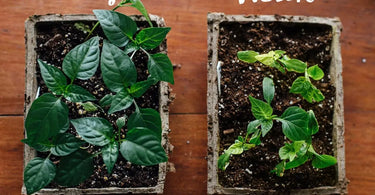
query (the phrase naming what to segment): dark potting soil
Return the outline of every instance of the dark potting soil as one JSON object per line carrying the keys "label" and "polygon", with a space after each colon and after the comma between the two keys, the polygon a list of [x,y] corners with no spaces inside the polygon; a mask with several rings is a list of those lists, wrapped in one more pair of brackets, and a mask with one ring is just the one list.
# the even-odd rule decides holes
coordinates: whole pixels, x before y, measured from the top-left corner
{"label": "dark potting soil", "polygon": [[[274,109],[274,114],[279,116],[290,106],[299,106],[306,110],[313,110],[319,123],[320,128],[318,133],[313,136],[313,147],[320,154],[326,154],[333,155],[333,143],[332,136],[333,126],[332,122],[333,116],[333,108],[335,100],[335,88],[330,85],[329,67],[331,59],[330,50],[332,38],[332,28],[326,25],[306,24],[290,24],[279,22],[271,22],[231,23],[223,22],[220,26],[220,32],[218,45],[219,53],[218,59],[223,62],[221,74],[221,95],[219,101],[220,154],[233,143],[239,135],[245,136],[248,122],[255,120],[251,112],[251,107],[248,97],[250,95],[258,99],[264,100],[262,92],[262,81],[265,76],[273,78],[276,90],[275,97],[271,104]],[[226,187],[248,187],[265,190],[274,189],[280,192],[287,192],[291,189],[301,189],[336,185],[336,170],[334,166],[323,169],[314,169],[309,161],[300,167],[285,171],[284,177],[279,177],[269,172],[281,161],[278,152],[287,140],[282,131],[280,122],[274,122],[273,128],[265,137],[261,138],[262,144],[240,155],[232,155],[228,169],[218,172],[220,184]],[[237,51],[254,50],[263,54],[272,50],[284,50],[289,57],[298,59],[307,62],[309,66],[317,64],[324,70],[325,76],[319,81],[311,81],[326,96],[322,102],[310,104],[299,95],[289,93],[290,86],[297,77],[304,75],[290,72],[283,74],[276,69],[268,67],[259,63],[250,64],[238,61]],[[234,129],[233,133],[224,135],[223,130]]]}
{"label": "dark potting soil", "polygon": [[[77,187],[80,188],[120,187],[147,187],[156,186],[158,179],[158,165],[146,167],[132,164],[125,160],[120,153],[118,159],[113,169],[112,174],[108,174],[107,170],[100,155],[94,158],[94,174],[88,179]],[[43,23],[37,26],[37,46],[36,50],[38,59],[41,59],[55,66],[61,70],[63,60],[66,54],[77,45],[83,43],[87,34],[79,30],[75,27],[73,22],[61,22],[59,23]],[[113,124],[114,129],[117,129],[115,121],[119,118],[125,115],[129,117],[134,111],[134,105],[124,111],[117,112],[110,115],[106,114],[109,108],[104,108],[104,112],[99,110],[95,112],[86,112],[80,104],[65,101],[69,108],[69,115],[70,119],[86,117],[100,117],[105,118]],[[98,101],[107,94],[113,94],[105,85],[101,76],[100,65],[95,75],[88,80],[82,80],[76,79],[73,83],[84,88],[96,97],[97,101],[92,102],[99,105]],[[153,85],[142,97],[135,99],[140,108],[148,108],[159,109],[159,89],[158,85]],[[148,76],[147,65],[147,56],[141,52],[137,52],[133,58],[133,61],[136,66],[137,70],[138,81],[146,80]],[[45,93],[49,91],[41,77],[39,66],[37,66],[37,79],[41,94]],[[101,148],[87,144],[87,151],[91,153],[97,153]],[[104,32],[99,28],[93,34],[104,38]],[[77,134],[72,124],[67,132],[77,135]],[[147,27],[147,23],[143,22],[137,22],[138,26],[143,27]],[[52,155],[51,160],[58,164],[59,158]],[[52,188],[59,187],[56,183],[52,183],[46,188]],[[91,27],[96,24],[93,22],[84,22]],[[125,126],[121,131],[123,137],[127,130]],[[41,157],[47,154],[39,153]],[[155,49],[152,53],[159,51]],[[100,43],[102,44],[102,38]],[[69,78],[67,77],[69,83]]]}

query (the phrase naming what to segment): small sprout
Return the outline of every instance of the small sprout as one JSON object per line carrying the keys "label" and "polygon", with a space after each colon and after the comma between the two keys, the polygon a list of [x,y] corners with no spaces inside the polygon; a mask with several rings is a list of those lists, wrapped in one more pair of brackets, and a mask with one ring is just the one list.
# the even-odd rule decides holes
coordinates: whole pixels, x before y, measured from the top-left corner
{"label": "small sprout", "polygon": [[[260,139],[261,137],[265,137],[268,132],[272,129],[274,121],[281,122],[283,134],[285,135],[284,139],[287,140],[284,146],[279,149],[279,156],[282,161],[274,168],[271,172],[281,177],[284,175],[284,171],[299,166],[312,159],[312,165],[316,168],[325,168],[333,165],[337,163],[335,158],[333,156],[325,155],[320,155],[314,151],[312,144],[313,135],[317,133],[319,129],[318,122],[312,110],[307,112],[301,108],[294,106],[287,108],[281,116],[273,115],[273,109],[270,105],[274,97],[275,89],[272,79],[265,77],[263,81],[263,95],[266,102],[257,99],[249,95],[249,99],[251,103],[251,111],[256,120],[252,121],[248,124],[247,131],[245,138],[241,136],[219,157],[218,164],[219,169],[225,170],[229,165],[229,160],[231,155],[238,155],[258,145],[263,146]],[[268,161],[271,158],[267,155],[264,159]],[[264,161],[263,156],[259,160]],[[291,100],[289,103],[294,104]]]}
{"label": "small sprout", "polygon": [[[323,101],[325,97],[319,89],[311,83],[310,78],[316,80],[320,80],[324,77],[324,73],[317,64],[308,68],[306,63],[301,61],[297,59],[292,59],[285,55],[286,52],[279,50],[271,51],[266,54],[260,54],[257,52],[249,50],[250,51],[239,51],[237,54],[238,59],[244,62],[250,63],[254,63],[258,61],[265,65],[275,68],[284,73],[288,71],[299,73],[304,73],[304,76],[299,77],[295,80],[290,88],[290,93],[300,94],[304,99],[310,103]],[[281,81],[277,80],[278,84]],[[258,66],[258,72],[260,69]]]}

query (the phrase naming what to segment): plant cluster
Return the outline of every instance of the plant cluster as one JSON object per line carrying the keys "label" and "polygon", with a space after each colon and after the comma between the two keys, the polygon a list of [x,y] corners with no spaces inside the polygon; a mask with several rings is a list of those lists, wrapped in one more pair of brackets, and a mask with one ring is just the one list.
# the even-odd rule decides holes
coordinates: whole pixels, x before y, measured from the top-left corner
{"label": "plant cluster", "polygon": [[293,83],[290,89],[290,92],[296,94],[300,94],[304,99],[310,103],[313,103],[313,101],[319,102],[325,99],[325,98],[321,91],[318,89],[311,83],[310,78],[315,80],[319,80],[324,77],[324,73],[317,64],[308,68],[306,63],[300,60],[296,59],[292,59],[285,55],[286,51],[279,50],[271,51],[265,54],[260,54],[255,51],[250,50],[248,51],[240,51],[236,54],[240,60],[249,63],[254,63],[258,61],[265,65],[276,68],[283,73],[287,73],[285,72],[288,71],[299,73],[304,73],[304,75],[297,78]]}
{"label": "plant cluster", "polygon": [[[251,111],[255,119],[248,124],[247,128],[246,137],[240,136],[234,142],[218,159],[218,168],[224,170],[229,166],[230,155],[238,155],[256,146],[261,144],[261,137],[265,137],[268,132],[273,128],[274,121],[281,122],[283,134],[291,141],[286,142],[284,146],[279,149],[279,156],[282,161],[271,171],[279,176],[283,176],[285,170],[291,169],[299,166],[305,163],[309,160],[312,160],[312,166],[316,168],[325,168],[338,163],[335,157],[328,155],[320,155],[314,149],[312,143],[312,136],[318,132],[319,128],[318,122],[312,110],[306,111],[300,107],[292,106],[286,109],[281,116],[273,115],[273,109],[271,105],[275,92],[274,84],[272,79],[265,77],[263,80],[263,96],[266,101],[258,100],[251,96],[249,98],[251,105]],[[324,76],[323,71],[316,65],[307,69],[306,64],[299,60],[294,59],[290,59],[286,56],[284,51],[277,50],[272,51],[267,54],[259,55],[257,52],[251,51],[238,52],[238,57],[243,61],[252,63],[259,61],[269,66],[274,67],[285,73],[285,70],[305,73],[305,77],[300,77],[295,80],[291,88],[291,92],[299,92],[308,101],[313,99],[318,100],[318,94],[322,93],[311,84],[309,77],[318,80]]]}
{"label": "plant cluster", "polygon": [[[40,152],[49,152],[46,158],[36,157],[29,162],[24,171],[24,181],[28,194],[34,193],[47,185],[53,180],[61,186],[76,186],[91,176],[94,170],[93,158],[101,155],[108,171],[110,175],[120,153],[129,162],[139,165],[148,166],[166,162],[168,158],[161,144],[162,131],[160,114],[156,110],[149,108],[138,108],[135,99],[141,96],[153,85],[162,80],[174,84],[172,65],[167,55],[162,53],[150,54],[148,51],[158,47],[171,29],[167,27],[153,27],[148,14],[141,1],[137,0],[122,0],[112,11],[106,10],[93,10],[99,22],[91,29],[89,37],[99,23],[107,39],[103,40],[101,50],[100,48],[101,42],[99,37],[95,36],[74,48],[65,56],[62,66],[62,70],[39,59],[38,62],[43,80],[51,93],[44,93],[33,102],[28,112],[25,122],[27,137],[23,142]],[[65,101],[82,104],[85,110],[89,112],[108,109],[108,115],[135,106],[135,110],[129,117],[125,116],[118,118],[114,127],[107,119],[98,117],[88,117],[73,119],[69,119],[69,110]],[[113,94],[108,94],[98,101],[90,92],[74,83],[77,79],[87,80],[93,76],[100,65],[104,83]],[[124,6],[131,6],[137,8],[145,17],[151,27],[139,30],[136,23],[130,17],[114,11],[116,8]],[[145,53],[148,57],[148,68],[149,76],[147,80],[137,81],[137,74],[136,67],[132,60],[135,53],[140,51]],[[94,154],[86,151],[88,145],[93,145],[99,147],[100,151]],[[71,123],[79,136],[67,132]],[[61,157],[59,162],[53,162],[49,159],[52,155]],[[121,134],[121,129],[126,127],[128,130],[125,136]]]}

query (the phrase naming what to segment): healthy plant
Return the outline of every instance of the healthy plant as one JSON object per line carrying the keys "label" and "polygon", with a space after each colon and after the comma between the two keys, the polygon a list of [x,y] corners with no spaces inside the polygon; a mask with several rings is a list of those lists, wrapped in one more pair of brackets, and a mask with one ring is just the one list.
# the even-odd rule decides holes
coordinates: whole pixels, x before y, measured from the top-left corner
{"label": "healthy plant", "polygon": [[290,71],[298,73],[304,73],[305,75],[297,78],[293,83],[290,89],[290,93],[300,94],[304,99],[310,103],[314,101],[319,102],[325,98],[321,91],[318,89],[311,83],[310,78],[317,80],[321,80],[324,76],[324,72],[320,69],[318,65],[310,66],[312,67],[307,68],[307,63],[297,59],[292,59],[285,55],[286,51],[279,50],[271,51],[265,54],[260,54],[255,51],[249,50],[247,51],[240,51],[236,54],[240,60],[249,63],[254,63],[258,61],[268,66],[276,68],[283,73]]}
{"label": "healthy plant", "polygon": [[265,77],[263,81],[263,95],[266,102],[256,99],[250,95],[249,98],[251,105],[251,111],[256,120],[250,122],[247,127],[247,132],[245,137],[239,136],[231,146],[219,157],[218,166],[220,169],[224,170],[228,167],[231,154],[232,155],[238,155],[256,146],[261,144],[261,137],[265,137],[268,132],[273,128],[274,121],[281,122],[283,134],[291,141],[286,142],[284,146],[279,149],[279,155],[282,161],[271,171],[275,173],[279,176],[283,176],[285,170],[297,167],[303,164],[309,160],[312,160],[313,167],[318,168],[325,168],[336,164],[336,160],[335,157],[328,155],[321,155],[316,152],[315,151],[312,144],[312,136],[318,132],[319,126],[316,118],[312,110],[306,111],[299,107],[293,106],[286,109],[281,116],[273,115],[273,110],[270,104],[274,97],[275,89],[272,79]]}
{"label": "healthy plant", "polygon": [[[165,38],[171,28],[165,27],[153,27],[147,12],[140,0],[123,0],[116,8],[126,6],[132,6],[138,9],[145,17],[151,27],[139,30],[136,23],[129,17],[115,11],[101,10],[93,10],[108,40],[104,39],[100,50],[100,38],[95,36],[74,48],[65,56],[62,66],[62,71],[56,67],[38,59],[41,74],[44,81],[51,93],[44,93],[33,102],[28,112],[25,122],[27,138],[21,141],[38,151],[48,153],[46,158],[36,157],[29,162],[24,171],[24,181],[28,194],[38,191],[53,181],[62,186],[76,186],[91,176],[94,170],[93,158],[101,155],[110,175],[120,153],[125,159],[134,164],[148,166],[166,162],[168,158],[161,144],[162,136],[161,118],[156,110],[149,108],[138,108],[135,99],[140,97],[153,85],[162,80],[174,84],[172,65],[167,55],[162,53],[151,54],[147,51],[157,48]],[[135,110],[129,117],[125,116],[118,118],[114,126],[106,118],[94,117],[89,117],[70,119],[68,106],[65,102],[80,103],[87,112],[103,112],[108,109],[108,116],[116,112],[124,110],[134,104]],[[104,83],[113,94],[108,94],[98,101],[92,94],[83,88],[74,84],[77,79],[87,80],[93,76],[99,66],[99,62]],[[137,74],[136,67],[132,60],[134,54],[139,51],[144,52],[148,57],[148,68],[149,76],[147,80],[137,81]],[[93,154],[86,151],[88,145],[93,145],[100,148],[99,152]],[[78,136],[67,132],[71,123]],[[51,155],[60,157],[58,162],[51,162]],[[121,135],[121,128],[128,128],[126,135]],[[90,32],[90,35],[97,26],[96,24]]]}

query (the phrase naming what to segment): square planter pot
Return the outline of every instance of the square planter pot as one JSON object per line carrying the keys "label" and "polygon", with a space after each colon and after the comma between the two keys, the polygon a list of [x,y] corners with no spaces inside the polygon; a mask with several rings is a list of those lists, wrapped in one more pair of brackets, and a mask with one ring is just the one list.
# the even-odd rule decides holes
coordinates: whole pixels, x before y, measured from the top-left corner
{"label": "square planter pot", "polygon": [[[26,75],[25,100],[24,110],[25,108],[25,117],[32,103],[36,98],[38,92],[37,69],[37,53],[35,50],[37,47],[37,42],[36,37],[38,33],[38,29],[39,25],[66,22],[96,22],[97,20],[94,15],[56,15],[48,14],[50,15],[33,16],[27,19],[25,23],[26,35],[26,69],[25,67]],[[163,193],[165,180],[167,169],[167,163],[162,163],[158,165],[158,177],[154,179],[157,180],[157,184],[152,187],[140,187],[122,188],[118,187],[96,188],[89,188],[85,189],[75,188],[44,188],[35,194],[116,194],[135,193],[133,194],[146,193],[159,194]],[[169,88],[167,82],[160,82],[158,86],[159,102],[159,111],[162,123],[162,145],[167,153],[169,150],[169,143],[168,139],[169,125],[169,112],[168,108],[169,100]],[[25,144],[24,153],[24,168],[26,167],[27,163],[37,155],[37,151]],[[150,15],[151,20],[158,26],[165,26],[164,19],[154,15]],[[146,21],[143,16],[131,16],[137,23]],[[166,41],[159,46],[160,51],[167,52]],[[26,194],[26,189],[23,184],[22,190],[22,194]]]}
{"label": "square planter pot", "polygon": [[[344,121],[343,98],[342,71],[342,63],[340,49],[339,39],[342,28],[340,21],[336,18],[328,18],[297,16],[287,16],[251,15],[247,16],[233,15],[226,15],[222,13],[209,13],[207,18],[208,24],[208,81],[207,101],[208,123],[208,180],[207,189],[209,194],[278,194],[282,193],[301,194],[343,194],[347,193],[347,181],[345,177],[345,160],[344,137]],[[271,23],[278,23],[283,25],[296,26],[311,25],[322,26],[329,29],[328,33],[332,38],[331,44],[327,47],[322,49],[331,56],[331,60],[327,62],[329,66],[327,69],[328,78],[330,78],[329,84],[335,88],[332,99],[333,103],[331,109],[333,114],[331,123],[332,135],[331,142],[332,148],[331,152],[337,158],[337,164],[332,169],[335,174],[332,180],[333,185],[322,186],[309,188],[301,187],[280,192],[277,188],[273,189],[271,188],[265,189],[247,186],[226,187],[220,183],[219,171],[217,162],[222,150],[229,146],[220,146],[221,136],[224,129],[220,128],[219,112],[220,108],[226,106],[220,103],[221,96],[219,95],[219,91],[224,91],[220,87],[223,82],[217,77],[221,75],[220,68],[225,67],[225,62],[221,62],[220,57],[220,52],[224,55],[228,55],[232,60],[228,66],[236,66],[238,62],[237,56],[229,54],[226,50],[219,50],[227,46],[227,41],[231,39],[241,39],[247,43],[251,44],[252,38],[243,38],[243,34],[236,30],[241,26],[247,26],[247,33],[253,33],[252,26],[260,26]],[[248,73],[246,78],[239,74],[237,80],[240,83],[246,83],[247,79],[253,73]],[[224,30],[223,25],[229,26],[233,27],[233,33],[223,35]],[[228,49],[239,51],[249,49],[236,45],[232,46]],[[266,40],[261,43],[253,43],[260,45],[266,45],[273,41],[277,41],[277,39]],[[274,47],[264,51],[258,51],[263,53],[277,49],[285,50],[282,48]],[[242,69],[243,72],[256,71],[249,66],[246,70]],[[246,97],[254,87],[253,87],[244,92]],[[240,170],[245,174],[253,174],[248,170]],[[263,146],[258,146],[250,150],[256,150]],[[251,115],[250,109],[247,109],[247,115]],[[226,37],[226,40],[219,41],[221,37]],[[293,94],[289,95],[294,97],[299,95]],[[244,90],[239,86],[238,91]],[[259,73],[253,77],[258,76],[263,73]],[[288,33],[286,32],[274,32],[277,33]],[[263,76],[260,76],[260,83]],[[258,89],[262,86],[256,86]],[[242,107],[235,105],[240,109]],[[258,166],[254,163],[254,167]]]}

